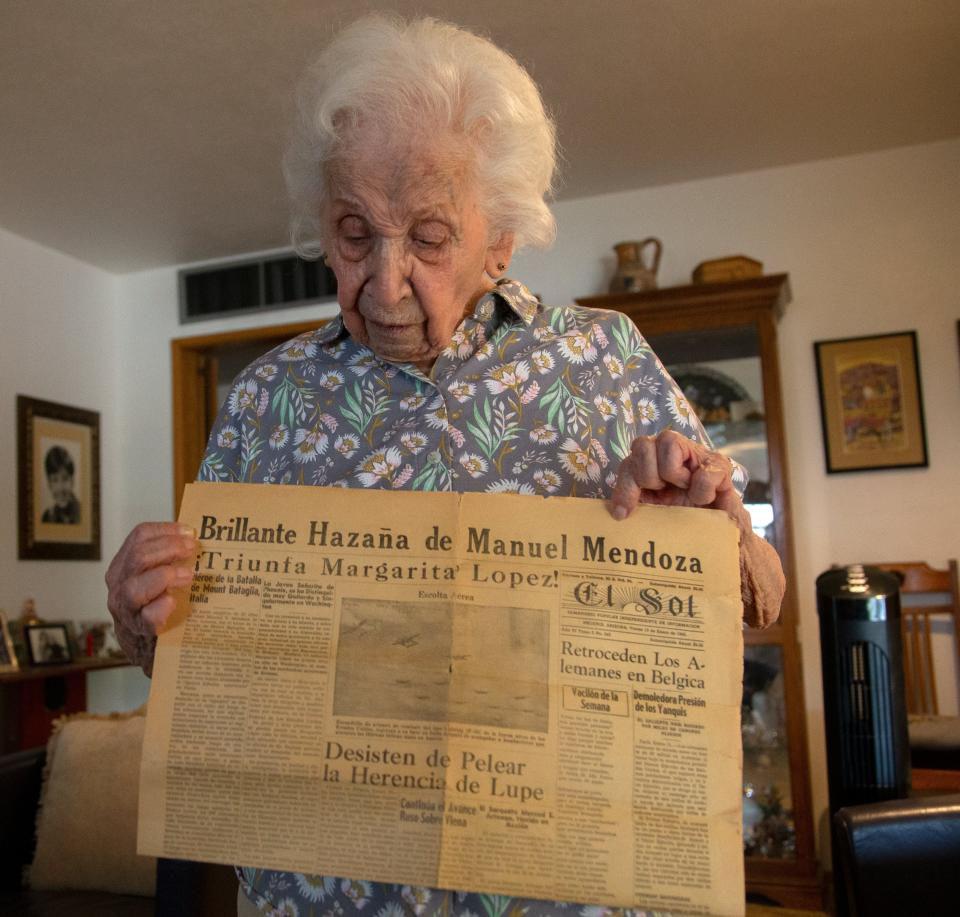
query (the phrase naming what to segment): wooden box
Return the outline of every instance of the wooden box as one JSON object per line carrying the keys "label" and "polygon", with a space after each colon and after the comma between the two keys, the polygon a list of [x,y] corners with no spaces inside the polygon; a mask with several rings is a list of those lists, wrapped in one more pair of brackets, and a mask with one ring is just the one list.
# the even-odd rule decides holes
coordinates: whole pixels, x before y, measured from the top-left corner
{"label": "wooden box", "polygon": [[738,255],[701,262],[693,271],[692,278],[694,283],[704,283],[725,282],[762,276],[763,266],[761,262],[743,255]]}

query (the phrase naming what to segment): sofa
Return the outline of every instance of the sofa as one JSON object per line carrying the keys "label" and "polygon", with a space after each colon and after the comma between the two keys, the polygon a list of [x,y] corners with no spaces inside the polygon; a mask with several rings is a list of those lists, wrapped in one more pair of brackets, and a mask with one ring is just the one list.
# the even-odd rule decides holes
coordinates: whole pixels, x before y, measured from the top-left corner
{"label": "sofa", "polygon": [[[161,859],[155,861],[135,855],[135,817],[125,825],[93,824],[101,820],[91,816],[88,833],[74,811],[68,813],[64,822],[52,822],[58,787],[46,787],[47,823],[39,829],[56,832],[56,837],[38,844],[38,815],[48,750],[42,747],[0,756],[0,913],[7,917],[147,917],[236,917],[237,880],[230,866]],[[119,757],[106,748],[93,765],[77,767],[75,758],[65,757],[62,763],[72,764],[78,787],[92,786],[91,797],[96,793],[96,778],[118,786],[118,796],[123,794],[122,782],[109,773]],[[116,729],[125,729],[124,735],[136,735],[137,723],[123,723],[124,717],[116,717]],[[75,827],[79,846],[74,855],[64,850]],[[54,862],[52,866],[43,863],[44,844]],[[125,862],[117,861],[117,841],[124,849]],[[131,858],[141,861],[134,870],[128,865]],[[119,801],[115,808],[122,813],[126,805]],[[135,814],[136,797],[131,802]]]}
{"label": "sofa", "polygon": [[154,914],[156,900],[152,897],[93,890],[45,889],[35,890],[24,886],[24,870],[32,861],[36,844],[35,828],[46,752],[44,747],[0,756],[0,829],[0,912],[7,917],[48,917],[62,917],[69,914],[79,917],[147,917]]}

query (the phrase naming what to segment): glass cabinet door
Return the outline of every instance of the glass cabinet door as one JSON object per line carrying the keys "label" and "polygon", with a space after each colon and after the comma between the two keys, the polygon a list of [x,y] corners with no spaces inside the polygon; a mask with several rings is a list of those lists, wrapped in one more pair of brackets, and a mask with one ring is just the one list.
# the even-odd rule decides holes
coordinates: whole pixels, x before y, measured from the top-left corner
{"label": "glass cabinet door", "polygon": [[[706,427],[715,448],[743,466],[749,476],[743,501],[750,515],[755,533],[771,542],[781,553],[785,547],[777,543],[773,478],[767,439],[767,412],[764,400],[763,370],[758,330],[754,324],[655,333],[646,337]],[[744,682],[741,725],[744,757],[743,798],[744,849],[747,857],[792,858],[796,852],[785,698],[782,647],[772,644],[749,645],[745,647]]]}
{"label": "glass cabinet door", "polygon": [[779,622],[762,631],[745,629],[744,685],[742,707],[744,848],[748,892],[789,907],[823,908],[823,897],[816,864],[808,769],[801,655],[797,634],[797,585],[793,572],[786,448],[776,340],[777,323],[791,300],[788,275],[774,274],[724,282],[704,283],[576,299],[583,306],[620,310],[631,318],[682,388],[702,420],[716,448],[738,462],[750,474],[744,497],[754,531],[771,543],[780,554],[788,584]]}
{"label": "glass cabinet door", "polygon": [[699,416],[716,448],[744,467],[749,475],[744,502],[752,518],[754,532],[776,544],[771,486],[771,472],[767,446],[766,414],[763,389],[763,370],[759,347],[759,335],[754,324],[701,330],[693,332],[670,332],[656,335],[648,340]]}
{"label": "glass cabinet door", "polygon": [[787,731],[782,648],[774,644],[744,646],[744,685],[741,715],[741,731],[743,747],[743,817],[744,851],[747,856],[777,859],[792,858],[796,855],[796,840]]}

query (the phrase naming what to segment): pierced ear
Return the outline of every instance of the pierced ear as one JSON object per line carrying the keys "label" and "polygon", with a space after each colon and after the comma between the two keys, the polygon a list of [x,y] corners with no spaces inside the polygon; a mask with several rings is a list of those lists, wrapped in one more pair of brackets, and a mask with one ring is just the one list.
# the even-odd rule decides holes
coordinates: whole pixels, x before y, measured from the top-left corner
{"label": "pierced ear", "polygon": [[485,270],[491,277],[498,278],[504,274],[508,267],[512,257],[515,237],[513,231],[506,231],[488,247],[485,262]]}

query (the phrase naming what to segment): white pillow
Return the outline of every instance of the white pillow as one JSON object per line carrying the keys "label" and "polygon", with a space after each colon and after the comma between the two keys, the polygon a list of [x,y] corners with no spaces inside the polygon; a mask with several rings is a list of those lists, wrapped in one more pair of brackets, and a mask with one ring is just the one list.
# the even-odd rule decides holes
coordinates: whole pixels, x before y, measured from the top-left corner
{"label": "white pillow", "polygon": [[131,713],[104,716],[77,714],[57,720],[49,743],[38,817],[36,854],[28,875],[30,887],[40,890],[94,890],[146,896],[155,894],[156,858],[136,855],[139,772],[145,720],[143,708]]}

